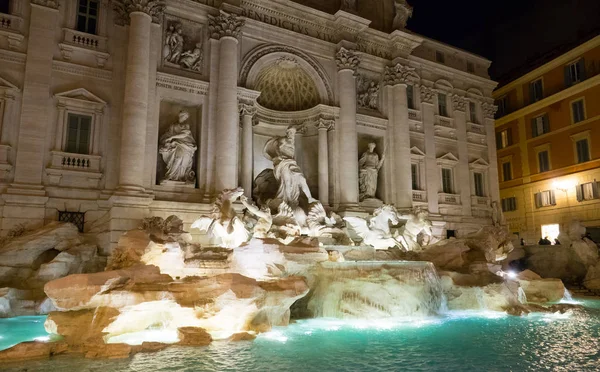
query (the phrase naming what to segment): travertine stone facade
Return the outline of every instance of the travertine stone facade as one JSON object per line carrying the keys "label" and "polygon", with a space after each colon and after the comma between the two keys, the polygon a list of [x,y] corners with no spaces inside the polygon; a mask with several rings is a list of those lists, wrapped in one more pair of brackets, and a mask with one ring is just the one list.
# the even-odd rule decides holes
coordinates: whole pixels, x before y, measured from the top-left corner
{"label": "travertine stone facade", "polygon": [[[463,234],[490,220],[490,204],[498,198],[491,91],[496,87],[487,74],[490,61],[410,32],[409,5],[402,1],[402,14],[396,14],[395,0],[374,0],[367,2],[264,0],[101,0],[93,21],[78,19],[78,1],[11,0],[10,14],[0,14],[9,26],[0,30],[0,230],[5,231],[19,223],[38,225],[57,219],[60,212],[85,212],[85,232],[95,235],[108,251],[122,232],[136,226],[144,216],[178,214],[188,224],[210,209],[210,200],[222,190],[242,186],[249,197],[256,177],[274,164],[261,153],[268,138],[284,135],[288,126],[296,127],[296,158],[313,196],[326,205],[346,215],[371,213],[382,201],[401,208],[424,207],[430,211],[436,234],[445,235],[448,229]],[[163,137],[182,111],[188,113],[184,127],[172,129],[168,138],[177,139],[177,130],[184,130],[188,139],[185,181],[163,182],[167,167],[161,153],[178,154],[173,144]],[[372,143],[383,162],[378,173],[376,198],[359,201],[359,157]],[[484,177],[476,193],[475,173]]]}

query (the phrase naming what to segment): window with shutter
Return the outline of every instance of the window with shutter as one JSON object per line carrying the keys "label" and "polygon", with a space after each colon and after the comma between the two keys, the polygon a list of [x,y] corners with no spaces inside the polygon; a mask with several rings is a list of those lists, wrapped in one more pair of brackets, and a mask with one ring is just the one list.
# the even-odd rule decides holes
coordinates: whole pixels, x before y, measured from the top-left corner
{"label": "window with shutter", "polygon": [[91,131],[91,116],[74,114],[70,113],[69,112],[67,122],[67,138],[65,152],[83,154],[89,154]]}
{"label": "window with shutter", "polygon": [[438,96],[438,111],[440,116],[448,117],[447,106],[447,97],[445,94],[439,93]]}
{"label": "window with shutter", "polygon": [[413,109],[415,108],[414,97],[414,89],[412,85],[408,85],[407,88],[407,104],[409,109]]}
{"label": "window with shutter", "polygon": [[508,212],[517,210],[516,197],[508,197],[510,198],[505,198],[501,200],[501,204],[503,212]]}
{"label": "window with shutter", "polygon": [[535,203],[537,208],[556,205],[555,197],[554,192],[553,190],[546,190],[535,194]]}
{"label": "window with shutter", "polygon": [[98,11],[99,5],[99,0],[78,0],[77,26],[77,30],[83,32],[91,34],[96,34],[97,30]]}
{"label": "window with shutter", "polygon": [[470,122],[473,123],[478,123],[477,116],[476,106],[474,102],[469,102],[469,106]]}
{"label": "window with shutter", "polygon": [[443,193],[449,194],[453,194],[453,180],[452,169],[448,168],[442,168],[442,187]]}
{"label": "window with shutter", "polygon": [[584,101],[585,100],[581,99],[571,103],[572,111],[572,115],[573,123],[577,123],[585,120],[585,115]]}
{"label": "window with shutter", "polygon": [[504,182],[512,180],[512,176],[511,163],[509,162],[505,162],[502,164],[503,180]]}
{"label": "window with shutter", "polygon": [[538,154],[538,161],[539,171],[540,173],[549,171],[550,169],[549,159],[549,155],[548,151],[540,151]]}
{"label": "window with shutter", "polygon": [[590,160],[589,148],[587,139],[583,139],[576,142],[576,146],[578,163],[581,163],[586,162]]}
{"label": "window with shutter", "polygon": [[418,165],[413,163],[412,165],[411,163],[411,169],[412,185],[412,189],[414,190],[418,190],[420,189],[419,184],[419,178]]}
{"label": "window with shutter", "polygon": [[542,79],[538,79],[530,83],[529,88],[530,86],[530,102],[533,103],[539,101],[544,98],[543,97],[543,88]]}
{"label": "window with shutter", "polygon": [[484,177],[482,173],[474,173],[474,181],[475,195],[479,197],[483,197],[485,196],[484,187]]}

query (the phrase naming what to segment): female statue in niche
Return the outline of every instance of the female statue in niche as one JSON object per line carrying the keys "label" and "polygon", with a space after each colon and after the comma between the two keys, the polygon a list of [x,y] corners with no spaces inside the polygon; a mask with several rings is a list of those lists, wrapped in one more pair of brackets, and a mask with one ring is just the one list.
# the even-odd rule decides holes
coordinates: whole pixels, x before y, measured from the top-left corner
{"label": "female statue in niche", "polygon": [[316,201],[312,196],[302,171],[295,159],[295,140],[296,128],[289,126],[286,132],[286,136],[280,137],[273,137],[266,142],[263,153],[266,158],[273,161],[274,169],[273,171],[275,179],[279,182],[279,186],[277,194],[277,199],[281,199],[286,202],[289,206],[294,207],[298,206],[301,191],[305,195],[310,203]]}
{"label": "female statue in niche", "polygon": [[168,130],[161,136],[159,143],[159,152],[166,165],[167,172],[162,180],[176,181],[190,183],[195,182],[195,173],[192,169],[195,151],[197,147],[191,131],[190,126],[187,121],[190,115],[186,110],[181,110],[178,116],[178,121],[170,126]]}
{"label": "female statue in niche", "polygon": [[367,199],[375,198],[376,192],[377,190],[378,176],[379,171],[382,166],[385,159],[385,153],[380,160],[379,156],[375,151],[376,144],[372,142],[368,144],[368,150],[363,153],[359,161],[359,195],[360,201]]}

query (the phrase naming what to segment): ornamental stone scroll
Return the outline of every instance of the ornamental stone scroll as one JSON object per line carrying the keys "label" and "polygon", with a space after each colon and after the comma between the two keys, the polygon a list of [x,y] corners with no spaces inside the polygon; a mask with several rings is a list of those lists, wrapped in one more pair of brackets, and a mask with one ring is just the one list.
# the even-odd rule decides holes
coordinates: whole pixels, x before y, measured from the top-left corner
{"label": "ornamental stone scroll", "polygon": [[494,119],[496,113],[498,109],[498,106],[486,102],[482,104],[482,111],[485,119]]}
{"label": "ornamental stone scroll", "polygon": [[386,66],[384,72],[384,81],[386,85],[408,84],[410,82],[419,82],[419,76],[416,72],[416,69],[408,66],[403,65],[399,63],[393,66]]}
{"label": "ornamental stone scroll", "polygon": [[468,103],[467,99],[463,96],[460,96],[455,94],[453,95],[452,96],[452,101],[453,109],[458,111],[462,111],[462,112],[466,111],[467,103]]}
{"label": "ornamental stone scroll", "polygon": [[116,13],[115,23],[119,25],[124,25],[129,24],[130,19],[129,14],[135,12],[142,12],[151,16],[154,23],[160,23],[160,16],[164,13],[165,4],[165,0],[114,0],[113,8]]}
{"label": "ornamental stone scroll", "polygon": [[234,14],[230,14],[223,11],[222,10],[218,16],[209,16],[209,28],[210,38],[219,40],[223,37],[229,37],[238,38],[239,35],[245,23],[244,19]]}
{"label": "ornamental stone scroll", "polygon": [[433,104],[434,103],[434,99],[436,95],[435,91],[432,88],[424,86],[420,86],[420,93],[421,103]]}
{"label": "ornamental stone scroll", "polygon": [[351,50],[341,47],[336,54],[336,64],[339,71],[344,70],[353,70],[355,73],[360,63],[360,60],[358,56],[355,51]]}

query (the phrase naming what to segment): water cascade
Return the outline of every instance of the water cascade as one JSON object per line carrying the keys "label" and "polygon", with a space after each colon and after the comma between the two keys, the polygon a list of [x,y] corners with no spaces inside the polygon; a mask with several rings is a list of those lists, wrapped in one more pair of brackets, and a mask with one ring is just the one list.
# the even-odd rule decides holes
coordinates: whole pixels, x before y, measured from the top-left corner
{"label": "water cascade", "polygon": [[325,262],[320,264],[316,272],[316,281],[308,305],[308,309],[314,317],[323,317],[359,319],[370,319],[393,318],[411,316],[429,316],[437,314],[443,309],[443,296],[441,284],[433,264],[428,262],[390,261],[385,262],[372,261],[368,262]]}
{"label": "water cascade", "polygon": [[527,298],[526,294],[522,287],[519,287],[517,296],[519,303],[523,304],[527,304],[528,301]]}
{"label": "water cascade", "polygon": [[582,302],[573,299],[572,295],[571,294],[568,290],[569,289],[565,288],[563,297],[560,301],[560,303],[573,304],[579,304]]}

